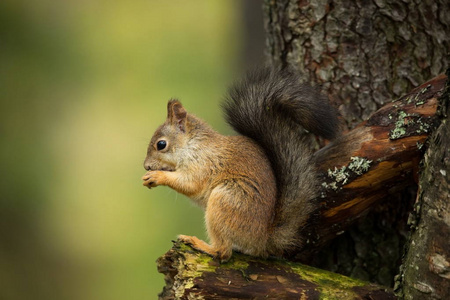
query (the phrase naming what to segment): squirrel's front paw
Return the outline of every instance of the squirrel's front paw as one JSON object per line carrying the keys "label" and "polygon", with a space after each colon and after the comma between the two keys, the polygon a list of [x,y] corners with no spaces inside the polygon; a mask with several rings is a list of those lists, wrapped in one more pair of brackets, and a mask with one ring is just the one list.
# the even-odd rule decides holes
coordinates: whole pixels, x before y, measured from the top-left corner
{"label": "squirrel's front paw", "polygon": [[155,187],[161,184],[161,180],[163,175],[163,171],[159,171],[155,170],[157,171],[149,171],[142,177],[143,183],[143,185],[148,187],[149,188]]}

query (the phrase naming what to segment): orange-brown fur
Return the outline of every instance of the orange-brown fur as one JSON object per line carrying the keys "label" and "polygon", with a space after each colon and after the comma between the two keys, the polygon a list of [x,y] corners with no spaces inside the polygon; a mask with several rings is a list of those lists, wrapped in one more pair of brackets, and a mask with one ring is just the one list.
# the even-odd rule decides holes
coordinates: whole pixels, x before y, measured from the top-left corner
{"label": "orange-brown fur", "polygon": [[[184,109],[179,101],[171,101],[168,106],[169,116],[165,123],[157,131],[149,147],[146,163],[152,169],[143,176],[144,186],[153,187],[160,185],[168,186],[192,199],[205,210],[206,225],[211,244],[210,245],[194,237],[180,235],[180,239],[200,250],[226,261],[231,255],[233,248],[248,254],[263,257],[268,255],[267,242],[272,230],[271,225],[273,220],[276,198],[276,184],[272,169],[268,160],[258,145],[250,139],[242,136],[224,136],[212,130],[206,123],[191,115],[184,115]],[[177,149],[167,149],[166,157],[161,156],[154,143],[162,138],[167,139],[169,145],[177,145]],[[174,116],[176,110],[183,112],[181,120]],[[195,145],[190,148],[187,143],[195,139]],[[160,170],[168,166],[172,166],[170,171]],[[191,155],[183,154],[184,150],[194,153]]]}
{"label": "orange-brown fur", "polygon": [[300,247],[305,241],[297,235],[298,229],[305,224],[317,204],[313,199],[318,196],[316,172],[310,162],[311,156],[309,140],[299,133],[305,128],[327,138],[333,138],[337,133],[337,115],[325,97],[307,85],[301,84],[297,74],[289,70],[275,70],[266,68],[248,75],[246,79],[231,90],[229,98],[224,107],[228,121],[242,136],[223,136],[212,129],[203,121],[187,112],[178,100],[169,100],[167,120],[155,132],[150,142],[144,166],[148,171],[143,177],[144,185],[150,188],[160,185],[166,185],[187,196],[205,210],[205,218],[210,244],[195,237],[180,235],[180,239],[197,249],[225,261],[230,258],[233,249],[255,256],[266,257],[270,255],[280,255],[294,247]]}

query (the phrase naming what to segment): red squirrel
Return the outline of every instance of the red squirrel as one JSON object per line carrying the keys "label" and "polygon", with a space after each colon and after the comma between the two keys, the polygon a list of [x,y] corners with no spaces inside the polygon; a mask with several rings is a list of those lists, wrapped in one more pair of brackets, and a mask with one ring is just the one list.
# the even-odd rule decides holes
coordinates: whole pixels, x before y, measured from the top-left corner
{"label": "red squirrel", "polygon": [[330,140],[337,135],[338,125],[337,113],[326,97],[307,84],[301,84],[299,75],[291,69],[277,69],[266,67],[247,74],[245,78],[230,89],[229,95],[223,105],[227,121],[241,136],[224,136],[214,130],[202,120],[187,112],[178,100],[170,100],[167,107],[167,119],[155,132],[149,144],[144,166],[148,171],[142,178],[148,188],[165,185],[189,197],[204,210],[209,244],[193,236],[180,235],[179,239],[197,249],[225,262],[232,256],[232,250],[259,257],[280,256],[293,247],[300,247],[306,241],[296,233],[304,225],[317,205],[313,200],[318,196],[316,172],[311,162],[310,142],[300,133],[305,129]]}

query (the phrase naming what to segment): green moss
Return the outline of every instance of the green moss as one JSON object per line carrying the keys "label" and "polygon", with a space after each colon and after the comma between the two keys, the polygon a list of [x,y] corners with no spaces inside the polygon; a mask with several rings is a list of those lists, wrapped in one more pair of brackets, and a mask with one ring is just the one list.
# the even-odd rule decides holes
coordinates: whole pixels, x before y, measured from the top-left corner
{"label": "green moss", "polygon": [[286,262],[295,273],[306,280],[317,284],[320,294],[321,292],[320,299],[343,299],[343,297],[350,299],[357,298],[357,295],[353,292],[352,288],[368,285],[365,282],[338,274],[318,269],[308,266],[296,263]]}
{"label": "green moss", "polygon": [[190,246],[180,241],[175,241],[174,244],[174,246],[178,249],[182,251],[193,251],[194,249]]}
{"label": "green moss", "polygon": [[174,244],[175,248],[181,253],[185,252],[186,253],[195,254],[191,257],[185,257],[187,264],[191,264],[195,263],[197,265],[196,269],[199,273],[193,275],[195,276],[205,271],[210,272],[215,272],[217,267],[226,268],[238,270],[245,270],[249,266],[248,260],[252,257],[242,254],[238,253],[234,253],[229,261],[225,263],[220,264],[216,261],[209,255],[198,251],[186,244],[179,241],[176,241]]}
{"label": "green moss", "polygon": [[246,255],[238,253],[233,253],[233,254],[231,258],[227,263],[221,264],[221,267],[231,269],[238,270],[242,271],[247,269],[249,265],[248,261],[250,257]]}
{"label": "green moss", "polygon": [[295,274],[305,280],[317,285],[317,290],[320,294],[319,299],[353,299],[358,297],[354,291],[355,287],[364,287],[372,290],[371,284],[365,282],[338,274],[297,263],[287,261],[283,259],[278,259],[274,258],[268,259],[261,259],[238,253],[234,253],[229,262],[221,264],[214,260],[209,256],[203,253],[196,251],[191,247],[180,242],[176,242],[174,248],[183,257],[182,262],[182,268],[177,268],[182,272],[178,278],[186,278],[182,285],[175,287],[175,295],[182,296],[186,289],[194,287],[194,281],[202,280],[202,275],[206,272],[214,273],[219,269],[231,269],[240,271],[243,277],[249,281],[256,280],[249,272],[249,265],[258,264],[260,268],[273,268],[281,272],[286,272]]}
{"label": "green moss", "polygon": [[186,244],[179,241],[174,242],[174,247],[180,254],[187,253],[194,255],[184,255],[186,261],[185,266],[189,266],[183,270],[186,274],[189,274],[189,277],[197,277],[201,276],[201,273],[205,271],[212,272],[216,270],[217,266],[212,257],[196,250],[189,245]]}

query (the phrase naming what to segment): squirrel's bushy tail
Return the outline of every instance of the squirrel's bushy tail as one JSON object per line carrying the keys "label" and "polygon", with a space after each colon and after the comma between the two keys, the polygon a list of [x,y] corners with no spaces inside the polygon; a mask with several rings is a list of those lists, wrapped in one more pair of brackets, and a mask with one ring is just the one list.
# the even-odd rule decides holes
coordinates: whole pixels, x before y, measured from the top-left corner
{"label": "squirrel's bushy tail", "polygon": [[264,149],[271,162],[277,180],[278,194],[278,200],[274,226],[273,239],[269,252],[278,252],[288,249],[296,239],[296,234],[300,226],[304,224],[314,207],[311,200],[317,196],[317,182],[316,173],[310,161],[311,156],[309,139],[302,132],[302,128],[328,139],[334,138],[338,130],[338,122],[336,110],[329,104],[328,98],[309,85],[301,83],[299,75],[290,69],[277,70],[269,67],[249,72],[246,77],[232,88],[223,106],[228,123],[238,132],[253,139]]}

